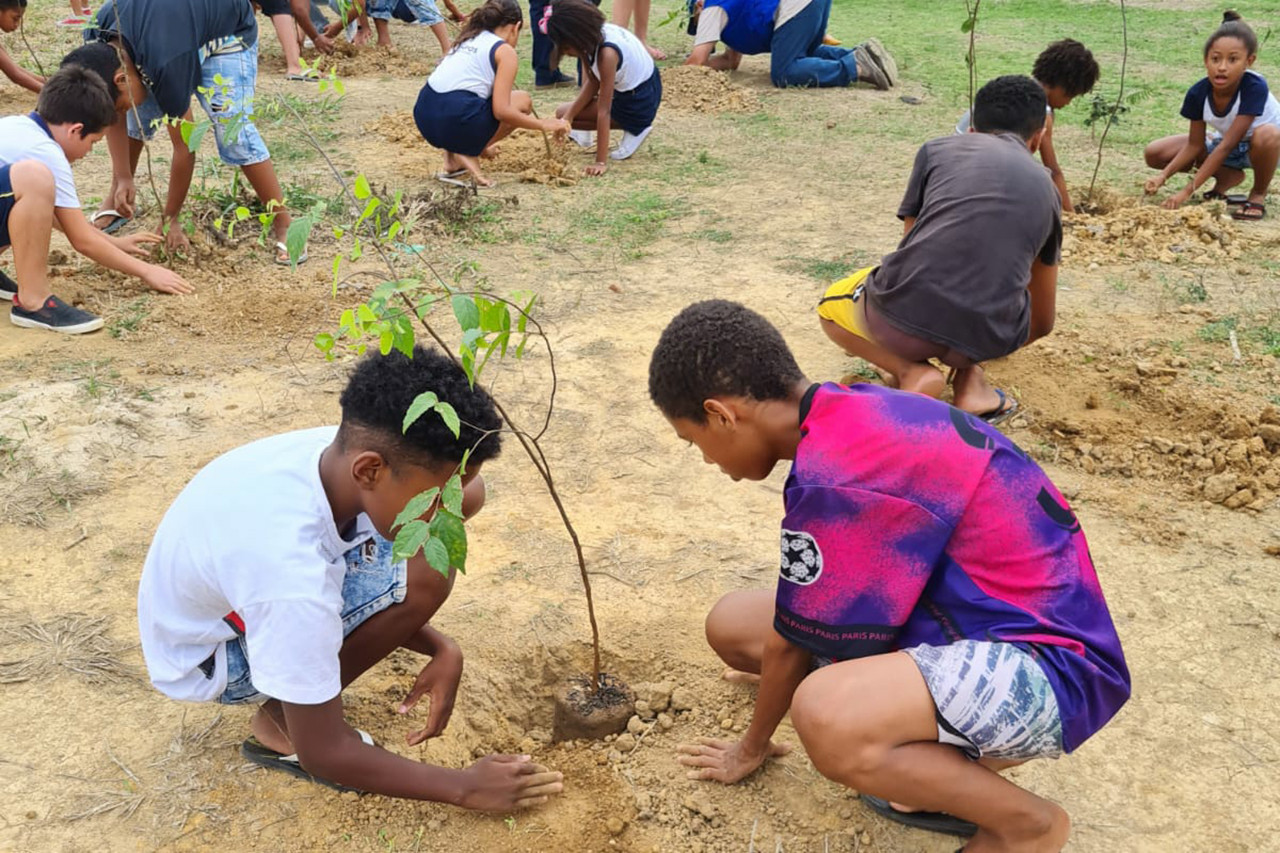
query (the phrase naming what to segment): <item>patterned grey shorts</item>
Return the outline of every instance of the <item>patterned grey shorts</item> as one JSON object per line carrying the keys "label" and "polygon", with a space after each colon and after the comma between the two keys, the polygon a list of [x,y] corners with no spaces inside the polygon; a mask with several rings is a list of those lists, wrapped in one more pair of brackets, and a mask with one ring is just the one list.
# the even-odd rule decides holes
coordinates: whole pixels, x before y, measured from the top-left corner
{"label": "patterned grey shorts", "polygon": [[1011,760],[1059,757],[1062,753],[1062,725],[1056,697],[1044,672],[1029,654],[1013,644],[963,640],[944,646],[923,645],[902,650],[916,661],[937,707],[938,741],[959,747],[972,758],[987,757]]}

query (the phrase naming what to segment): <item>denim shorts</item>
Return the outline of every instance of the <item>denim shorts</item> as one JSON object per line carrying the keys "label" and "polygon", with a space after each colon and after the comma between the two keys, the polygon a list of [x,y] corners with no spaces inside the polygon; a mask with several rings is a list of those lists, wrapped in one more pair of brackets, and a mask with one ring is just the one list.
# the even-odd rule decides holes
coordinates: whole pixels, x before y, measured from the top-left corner
{"label": "denim shorts", "polygon": [[[258,58],[258,46],[256,42],[244,50],[208,56],[203,60],[201,90],[195,94],[212,123],[220,157],[224,163],[234,166],[250,166],[270,159],[269,150],[252,120]],[[151,139],[157,127],[164,123],[164,116],[154,98],[150,96],[137,106],[137,118],[131,109],[127,115],[128,132],[132,139]],[[222,84],[215,81],[220,74]]]}
{"label": "denim shorts", "polygon": [[[1229,153],[1222,164],[1227,167],[1243,171],[1251,168],[1251,163],[1248,154],[1250,147],[1250,141],[1246,139],[1238,143],[1234,150]],[[1223,139],[1220,135],[1206,140],[1206,157],[1212,154],[1221,143]]]}
{"label": "denim shorts", "polygon": [[445,22],[434,0],[369,0],[367,7],[369,17],[380,20],[389,20],[393,18],[407,23],[430,26]]}
{"label": "denim shorts", "polygon": [[1063,752],[1062,724],[1056,696],[1046,675],[1029,653],[1012,643],[961,640],[945,646],[923,645],[903,650],[919,667],[935,704],[939,742],[954,745],[974,759],[981,757],[1014,760],[1059,757]]}
{"label": "denim shorts", "polygon": [[[374,534],[371,538],[344,553],[346,568],[342,591],[343,599],[342,616],[344,638],[375,614],[404,601],[407,589],[407,564],[403,561],[395,562],[392,557],[392,542]],[[217,701],[223,704],[259,703],[271,698],[258,692],[252,683],[247,644],[243,635],[226,641],[227,686]]]}

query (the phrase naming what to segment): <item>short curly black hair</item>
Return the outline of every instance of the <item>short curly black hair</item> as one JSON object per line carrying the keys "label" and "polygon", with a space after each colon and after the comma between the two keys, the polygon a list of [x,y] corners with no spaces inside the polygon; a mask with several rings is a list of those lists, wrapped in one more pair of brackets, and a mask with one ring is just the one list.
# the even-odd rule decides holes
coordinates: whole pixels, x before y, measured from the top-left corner
{"label": "short curly black hair", "polygon": [[975,96],[972,117],[973,130],[984,133],[1014,133],[1027,140],[1044,127],[1047,99],[1043,87],[1029,77],[1018,75],[1007,75],[993,79],[980,88]]}
{"label": "short curly black hair", "polygon": [[684,419],[700,424],[706,423],[705,400],[716,397],[739,396],[761,401],[787,399],[804,376],[782,336],[774,326],[762,316],[740,304],[725,300],[708,300],[689,305],[668,324],[652,354],[649,371],[649,392],[652,400],[667,417]]}
{"label": "short curly black hair", "polygon": [[1100,68],[1092,53],[1080,42],[1069,38],[1051,43],[1036,59],[1032,73],[1033,77],[1044,86],[1061,88],[1069,98],[1074,98],[1083,95],[1092,90],[1100,75]]}
{"label": "short curly black hair", "polygon": [[[503,425],[489,394],[481,387],[471,387],[462,368],[438,350],[415,346],[412,359],[395,350],[385,356],[376,353],[358,361],[340,398],[342,419],[337,444],[345,450],[357,445],[380,453],[393,469],[405,463],[434,470],[459,463],[467,449],[472,449],[468,464],[478,464],[498,455],[502,446],[499,431]],[[454,408],[462,425],[456,438],[439,415],[430,411],[418,418],[406,433],[401,430],[408,408],[421,393],[430,391]]]}

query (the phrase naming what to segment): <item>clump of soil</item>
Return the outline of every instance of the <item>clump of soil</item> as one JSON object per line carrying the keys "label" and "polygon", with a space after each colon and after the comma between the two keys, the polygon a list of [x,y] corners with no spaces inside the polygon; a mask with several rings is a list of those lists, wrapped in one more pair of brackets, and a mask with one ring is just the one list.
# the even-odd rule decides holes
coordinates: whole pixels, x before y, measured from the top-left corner
{"label": "clump of soil", "polygon": [[[555,186],[571,186],[578,182],[578,173],[570,164],[571,154],[568,141],[558,141],[553,137],[545,137],[539,132],[520,129],[499,143],[497,157],[481,160],[482,169],[487,172],[519,175],[520,181]],[[417,129],[412,114],[404,110],[386,114],[364,126],[366,131],[378,134],[388,141],[398,144],[413,156],[397,158],[398,169],[411,176],[430,176],[442,168],[441,154],[426,143]]]}
{"label": "clump of soil", "polygon": [[498,154],[493,159],[481,162],[486,171],[515,174],[524,182],[545,184],[551,186],[571,186],[578,182],[577,170],[570,165],[571,152],[567,141],[558,141],[553,137],[545,137],[539,132],[520,129],[516,131],[498,144]]}
{"label": "clump of soil", "polygon": [[701,66],[678,65],[662,69],[663,96],[662,101],[663,106],[672,109],[705,113],[744,112],[754,112],[760,110],[760,100],[755,92],[731,82],[729,73]]}
{"label": "clump of soil", "polygon": [[374,74],[385,74],[404,77],[425,77],[434,68],[432,64],[407,57],[394,47],[380,47],[373,45],[355,46],[346,42],[336,43],[334,54],[327,56],[313,52],[305,58],[322,73],[327,73],[334,68],[340,77],[362,76]]}
{"label": "clump of soil", "polygon": [[590,678],[586,676],[572,677],[556,691],[552,737],[557,741],[581,739],[596,740],[623,730],[635,712],[635,696],[631,689],[622,681],[607,673],[600,673],[599,689],[591,690]]}
{"label": "clump of soil", "polygon": [[1222,203],[1185,206],[1176,210],[1167,210],[1153,203],[1100,191],[1081,204],[1078,212],[1064,217],[1063,257],[1077,264],[1114,263],[1123,260],[1153,260],[1167,264],[1212,265],[1240,257],[1249,238],[1238,229]]}

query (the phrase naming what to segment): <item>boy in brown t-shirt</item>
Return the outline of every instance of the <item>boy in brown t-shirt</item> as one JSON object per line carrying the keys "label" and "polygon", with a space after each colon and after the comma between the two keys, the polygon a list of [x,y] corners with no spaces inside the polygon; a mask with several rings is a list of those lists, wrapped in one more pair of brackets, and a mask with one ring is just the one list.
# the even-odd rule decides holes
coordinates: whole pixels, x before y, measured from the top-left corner
{"label": "boy in brown t-shirt", "polygon": [[883,258],[880,266],[864,269],[830,287],[817,307],[824,332],[851,355],[861,357],[887,373],[897,387],[939,398],[947,381],[930,359],[936,359],[954,370],[954,406],[997,424],[1017,411],[1017,401],[987,383],[980,363],[1010,353],[1051,332],[1054,323],[1057,268],[1062,237],[1059,197],[1047,171],[1032,158],[1044,134],[1046,101],[1043,88],[1030,77],[1008,76],[989,81],[977,94],[974,105],[975,133],[933,139],[920,148],[898,217],[904,221],[904,236],[897,250]]}

